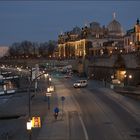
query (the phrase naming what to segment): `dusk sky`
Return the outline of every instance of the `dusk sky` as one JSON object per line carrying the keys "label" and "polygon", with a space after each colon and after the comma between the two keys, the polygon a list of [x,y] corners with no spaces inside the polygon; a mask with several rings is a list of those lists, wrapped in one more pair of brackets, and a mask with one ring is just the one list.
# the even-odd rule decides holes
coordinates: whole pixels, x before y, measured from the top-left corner
{"label": "dusk sky", "polygon": [[89,23],[95,21],[99,22],[101,26],[105,25],[105,26],[109,24],[112,20],[112,13],[115,12],[116,14],[116,18],[121,24],[124,30],[125,31],[133,27],[136,22],[136,18],[140,18],[140,1],[120,1],[122,0],[116,1],[107,1],[102,1],[47,1],[0,1],[0,46],[5,45],[10,45],[15,42],[20,42],[26,40],[37,42],[45,42],[49,40],[57,40],[58,35],[62,32],[69,31],[73,29],[73,27],[78,26],[81,28],[83,27],[85,23]]}

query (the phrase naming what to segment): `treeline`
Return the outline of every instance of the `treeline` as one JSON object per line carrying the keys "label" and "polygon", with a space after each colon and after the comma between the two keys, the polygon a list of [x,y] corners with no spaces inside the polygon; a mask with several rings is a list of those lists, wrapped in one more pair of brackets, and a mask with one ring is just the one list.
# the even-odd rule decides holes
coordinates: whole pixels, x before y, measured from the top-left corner
{"label": "treeline", "polygon": [[53,55],[55,50],[57,46],[57,42],[55,41],[50,40],[50,41],[42,43],[33,42],[29,41],[25,40],[27,41],[13,43],[9,48],[8,57],[9,58],[15,59],[20,58],[25,58],[23,59],[30,58],[51,58],[55,56]]}

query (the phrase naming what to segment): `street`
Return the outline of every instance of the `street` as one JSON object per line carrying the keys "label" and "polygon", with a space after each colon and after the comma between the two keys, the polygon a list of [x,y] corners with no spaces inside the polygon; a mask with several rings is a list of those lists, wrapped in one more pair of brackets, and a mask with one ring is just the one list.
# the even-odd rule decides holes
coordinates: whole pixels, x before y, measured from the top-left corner
{"label": "street", "polygon": [[[135,101],[127,97],[114,93],[110,90],[107,89],[103,87],[102,88],[93,83],[92,85],[89,85],[89,87],[84,89],[85,88],[79,89],[72,89],[70,85],[68,83],[67,87],[71,88],[71,92],[80,106],[82,113],[82,118],[86,127],[89,139],[92,140],[92,139],[109,140],[124,140],[139,139],[140,137],[140,105],[138,101]],[[133,111],[132,109],[133,106]]]}
{"label": "street", "polygon": [[[73,85],[74,81],[78,79],[77,77],[73,77],[72,79],[68,78],[53,78],[52,82],[55,86],[55,90],[50,98],[50,109],[48,109],[48,103],[45,96],[47,85],[45,79],[40,80],[39,85],[40,89],[32,100],[31,108],[31,112],[32,116],[41,116],[42,126],[41,128],[35,128],[31,130],[33,140],[59,140],[57,139],[65,140],[136,140],[140,139],[140,105],[139,101],[121,95],[116,93],[110,89],[103,87],[102,83],[93,80],[89,80],[87,88],[74,88]],[[26,128],[26,124],[28,117],[28,93],[17,93],[6,98],[6,99],[1,97],[0,110],[1,111],[0,128],[1,132],[0,139],[6,140],[7,132],[9,140],[24,140],[29,139],[29,134]],[[60,111],[57,120],[55,120],[53,111],[55,107],[58,107]],[[64,101],[61,97],[65,97]],[[2,100],[3,98],[6,100]]]}

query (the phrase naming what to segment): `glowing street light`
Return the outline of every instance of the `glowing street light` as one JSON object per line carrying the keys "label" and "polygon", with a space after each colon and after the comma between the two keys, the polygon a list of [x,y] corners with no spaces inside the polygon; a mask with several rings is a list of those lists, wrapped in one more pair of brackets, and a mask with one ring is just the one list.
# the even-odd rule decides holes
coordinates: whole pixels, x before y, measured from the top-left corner
{"label": "glowing street light", "polygon": [[27,130],[31,130],[32,128],[32,120],[29,120],[27,123],[26,128],[27,126]]}
{"label": "glowing street light", "polygon": [[114,75],[111,75],[111,79],[114,79]]}
{"label": "glowing street light", "polygon": [[51,82],[51,80],[53,79],[49,78],[49,82]]}
{"label": "glowing street light", "polygon": [[48,87],[47,90],[47,92],[50,92],[50,87]]}
{"label": "glowing street light", "polygon": [[129,79],[132,79],[132,75],[129,75]]}
{"label": "glowing street light", "polygon": [[49,77],[48,76],[48,72],[47,74],[44,74],[45,78]]}
{"label": "glowing street light", "polygon": [[47,89],[47,93],[46,93],[48,105],[48,110],[50,110],[50,100],[51,92],[51,88],[49,86]]}

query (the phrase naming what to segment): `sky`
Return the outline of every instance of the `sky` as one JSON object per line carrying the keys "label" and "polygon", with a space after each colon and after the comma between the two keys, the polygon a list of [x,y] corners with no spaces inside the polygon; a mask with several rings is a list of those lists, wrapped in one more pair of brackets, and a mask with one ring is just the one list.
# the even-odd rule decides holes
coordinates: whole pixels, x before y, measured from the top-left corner
{"label": "sky", "polygon": [[112,21],[113,17],[113,12],[117,13],[116,14],[116,20],[120,22],[124,30],[125,31],[132,28],[135,24],[138,17],[140,19],[140,0],[115,0],[117,1],[112,0],[106,1],[108,0],[100,1],[102,0],[97,1],[93,0],[87,1],[81,0],[83,1],[67,1],[69,0],[61,1],[57,0],[57,1],[51,0],[53,1],[41,1],[37,0],[31,1],[10,1],[0,1],[0,46],[8,46],[15,42],[21,42],[25,40],[36,42],[46,42],[50,40],[57,40],[60,33],[72,30],[76,26],[82,28],[85,24],[88,24],[94,21],[99,22],[101,26],[105,25],[106,26]]}

